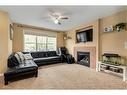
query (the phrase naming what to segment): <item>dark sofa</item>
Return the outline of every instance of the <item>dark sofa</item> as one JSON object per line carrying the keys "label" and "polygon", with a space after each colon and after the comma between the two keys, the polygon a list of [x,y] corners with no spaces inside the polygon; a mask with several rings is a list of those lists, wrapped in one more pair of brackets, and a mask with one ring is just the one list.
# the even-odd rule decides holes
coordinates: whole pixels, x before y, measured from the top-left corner
{"label": "dark sofa", "polygon": [[32,57],[33,57],[34,62],[39,66],[49,64],[57,63],[61,63],[62,62],[61,55],[59,55],[55,52],[57,51],[45,51],[41,52],[30,52]]}
{"label": "dark sofa", "polygon": [[4,74],[4,78],[5,84],[6,86],[10,80],[11,81],[23,78],[26,76],[31,75],[37,77],[38,73],[38,67],[34,61],[32,60],[27,60],[23,62],[25,63],[19,63],[17,59],[15,58],[14,54],[11,54],[8,59],[8,63],[7,66],[8,64],[8,69],[7,70]]}
{"label": "dark sofa", "polygon": [[[33,58],[33,60],[27,60],[23,62],[25,63],[19,63],[15,56],[13,55],[15,54],[11,54],[8,59],[8,69],[4,74],[5,85],[9,83],[7,82],[20,78],[24,78],[22,77],[27,78],[23,76],[26,76],[31,75],[37,77],[38,73],[38,66],[49,64],[57,63],[61,63],[62,62],[61,57],[60,55],[57,55],[56,51],[46,51],[44,52],[30,52]],[[23,52],[25,54],[29,52]]]}

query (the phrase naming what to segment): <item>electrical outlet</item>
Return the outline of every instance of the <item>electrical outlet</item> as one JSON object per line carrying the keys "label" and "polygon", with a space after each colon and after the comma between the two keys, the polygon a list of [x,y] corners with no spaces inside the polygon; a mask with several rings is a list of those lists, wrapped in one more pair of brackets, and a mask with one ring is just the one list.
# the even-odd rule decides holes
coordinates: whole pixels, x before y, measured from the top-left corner
{"label": "electrical outlet", "polygon": [[127,42],[124,42],[124,48],[127,49]]}

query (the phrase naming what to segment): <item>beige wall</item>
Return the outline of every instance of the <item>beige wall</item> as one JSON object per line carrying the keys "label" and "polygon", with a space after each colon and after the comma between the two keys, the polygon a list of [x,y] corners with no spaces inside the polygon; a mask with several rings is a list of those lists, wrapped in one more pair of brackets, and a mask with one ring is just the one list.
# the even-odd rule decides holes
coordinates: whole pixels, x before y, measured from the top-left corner
{"label": "beige wall", "polygon": [[[98,44],[99,40],[98,42],[99,38],[98,40],[99,36],[98,38],[99,34],[99,31],[98,33],[99,29],[98,30],[99,26],[98,28],[99,24],[99,21],[97,21],[99,20],[95,21],[92,23],[87,24],[83,25],[80,26],[68,32],[67,33],[68,36],[72,38],[73,39],[70,39],[66,40],[65,45],[71,55],[72,54],[74,57],[74,47],[79,46],[77,47],[81,46],[82,48],[82,46],[84,47],[87,46],[85,47],[94,46],[96,47],[96,50],[97,52],[99,47],[98,46],[99,42]],[[76,43],[76,30],[84,28],[86,28],[86,29],[90,27],[94,28],[93,29],[93,42],[80,43]],[[97,55],[98,57],[98,54]]]}
{"label": "beige wall", "polygon": [[24,47],[23,49],[24,39],[23,40],[24,35],[23,28],[22,27],[18,27],[16,26],[18,25],[14,24],[14,32],[13,45],[13,52],[19,51],[23,51]]}
{"label": "beige wall", "polygon": [[7,59],[9,55],[12,51],[12,42],[9,38],[10,33],[9,29],[9,25],[11,22],[9,18],[9,17],[8,13],[1,11],[0,12],[0,73],[4,73],[6,71],[7,65]]}
{"label": "beige wall", "polygon": [[[114,32],[116,31],[109,33],[103,33],[104,31],[104,27],[107,26],[114,25],[120,22],[126,22],[127,24],[127,11],[121,11],[121,12],[114,14],[113,15],[102,18],[92,23],[84,25],[82,25],[72,30],[67,32],[67,35],[71,37],[73,39],[70,39],[66,40],[66,44],[65,45],[68,49],[70,54],[74,55],[74,50],[73,50],[75,46],[82,46],[80,47],[84,46],[88,47],[89,46],[96,46],[97,56],[97,58],[101,57],[101,55],[105,52],[113,53],[117,53],[122,56],[124,56],[127,60],[127,49],[123,48],[125,47],[124,45],[126,41],[127,43],[127,30],[123,32]],[[74,32],[78,29],[81,29],[89,26],[93,26],[94,32],[94,37],[93,35],[94,39],[93,42],[82,43],[78,43],[78,45],[75,40],[76,38],[75,39],[76,35],[76,32]],[[97,60],[99,60],[98,58]]]}
{"label": "beige wall", "polygon": [[124,43],[127,42],[127,30],[123,32],[116,32],[116,31],[109,33],[104,33],[104,27],[107,26],[114,25],[120,22],[126,22],[127,24],[127,11],[124,11],[117,13],[107,17],[101,19],[100,22],[100,44],[101,42],[100,47],[100,54],[101,56],[104,52],[117,53],[122,56],[123,56],[127,57],[127,49],[124,48]]}
{"label": "beige wall", "polygon": [[62,47],[66,46],[65,45],[65,40],[63,39],[64,37],[64,32],[58,32],[57,35],[57,48]]}
{"label": "beige wall", "polygon": [[41,34],[42,32],[42,34],[51,36],[52,35],[57,37],[57,47],[65,46],[64,45],[63,34],[65,33],[61,32],[50,31],[46,30],[48,31],[41,29],[33,29],[29,27],[30,28],[25,27],[17,26],[17,24],[14,24],[14,33],[13,48],[13,52],[22,51],[24,50],[24,32],[26,31],[28,34],[30,30],[31,32],[32,30],[33,35],[36,31],[36,33]]}

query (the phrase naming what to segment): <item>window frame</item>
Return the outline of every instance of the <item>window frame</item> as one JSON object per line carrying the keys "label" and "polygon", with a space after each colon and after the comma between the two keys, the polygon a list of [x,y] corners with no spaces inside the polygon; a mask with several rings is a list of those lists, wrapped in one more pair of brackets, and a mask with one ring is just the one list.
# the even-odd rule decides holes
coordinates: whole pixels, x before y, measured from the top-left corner
{"label": "window frame", "polygon": [[[38,45],[37,38],[37,37],[41,36],[39,37],[46,37],[46,50],[44,51],[56,51],[57,49],[57,37],[53,36],[41,35],[29,34],[25,33],[27,34],[24,34],[24,48],[23,46],[24,52],[28,52],[25,50],[25,44],[29,44],[30,43],[26,43],[25,40],[25,35],[32,35],[36,37],[36,40],[35,45],[36,43],[35,47],[36,47],[35,51],[28,51],[30,52],[34,52],[41,51],[43,50],[38,50],[38,46],[37,43]],[[48,37],[51,37],[56,39],[55,41],[56,47],[55,45],[55,50],[48,50]],[[31,44],[33,44],[32,42]]]}
{"label": "window frame", "polygon": [[[47,41],[46,46],[47,51],[48,49],[48,43],[49,45],[48,41],[48,37],[52,37],[51,36],[47,36],[46,43]],[[56,43],[55,48],[55,52],[57,49],[57,37],[53,37],[51,38],[56,38],[56,40],[55,45]],[[51,43],[50,42],[50,44],[51,44]]]}

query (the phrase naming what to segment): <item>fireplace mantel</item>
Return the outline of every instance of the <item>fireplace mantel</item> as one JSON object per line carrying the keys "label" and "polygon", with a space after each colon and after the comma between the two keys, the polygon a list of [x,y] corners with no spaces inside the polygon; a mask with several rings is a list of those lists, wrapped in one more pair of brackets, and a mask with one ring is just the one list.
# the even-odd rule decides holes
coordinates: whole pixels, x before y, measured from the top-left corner
{"label": "fireplace mantel", "polygon": [[74,56],[77,63],[77,52],[81,51],[82,52],[90,52],[90,68],[96,69],[96,47],[90,46],[92,47],[74,47]]}

